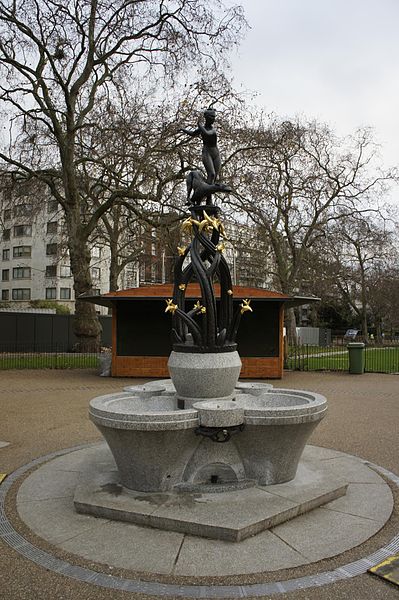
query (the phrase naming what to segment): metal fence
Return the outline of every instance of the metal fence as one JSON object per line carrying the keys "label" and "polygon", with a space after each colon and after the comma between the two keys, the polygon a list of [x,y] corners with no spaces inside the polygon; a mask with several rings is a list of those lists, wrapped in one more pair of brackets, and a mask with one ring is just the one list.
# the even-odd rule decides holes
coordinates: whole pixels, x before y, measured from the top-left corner
{"label": "metal fence", "polygon": [[[14,343],[13,345],[7,344],[0,344],[0,370],[9,369],[95,369],[100,368],[100,355],[96,353],[81,353],[67,352],[64,345],[58,347],[42,345],[33,353],[29,345]],[[349,371],[349,366],[348,350],[344,347],[331,346],[325,347],[303,345],[289,348],[285,361],[285,368],[290,370],[309,371]],[[399,373],[399,346],[370,346],[365,348],[365,372]]]}
{"label": "metal fence", "polygon": [[13,369],[87,369],[99,367],[99,355],[96,353],[77,353],[65,351],[64,344],[59,347],[51,345],[51,347],[45,345],[38,347],[36,351],[32,352],[30,345],[18,344],[16,343],[11,346],[8,344],[0,344],[0,370]]}
{"label": "metal fence", "polygon": [[368,372],[393,373],[399,373],[399,348],[396,344],[395,346],[388,346],[374,347],[370,346],[365,349],[365,371]]}
{"label": "metal fence", "polygon": [[[32,313],[0,312],[0,344],[7,352],[23,346],[24,352],[29,351],[33,353],[44,351],[49,352],[60,350],[67,352],[73,352],[77,342],[73,329],[74,315],[65,315]],[[101,342],[102,346],[110,346],[112,342],[112,336],[111,327],[112,317],[103,315],[99,317],[102,329]]]}
{"label": "metal fence", "polygon": [[[306,345],[290,347],[285,362],[285,369],[304,371],[349,371],[349,359],[347,347],[341,346],[336,346],[322,347]],[[396,344],[392,346],[369,346],[365,348],[365,372],[392,373],[399,373],[399,348]]]}

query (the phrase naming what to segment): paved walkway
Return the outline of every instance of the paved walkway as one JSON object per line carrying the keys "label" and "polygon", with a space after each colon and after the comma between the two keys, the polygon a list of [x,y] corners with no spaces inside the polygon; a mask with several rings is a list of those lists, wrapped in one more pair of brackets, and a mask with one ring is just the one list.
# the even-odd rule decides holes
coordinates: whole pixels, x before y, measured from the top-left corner
{"label": "paved walkway", "polygon": [[[0,442],[11,442],[8,446],[0,444],[0,473],[8,473],[38,457],[60,449],[99,440],[100,436],[87,417],[87,403],[93,396],[117,390],[130,383],[140,383],[140,380],[126,379],[121,380],[101,378],[91,372],[77,371],[19,371],[0,372]],[[345,374],[287,373],[283,381],[274,382],[276,386],[312,390],[326,395],[329,401],[329,415],[317,428],[311,440],[312,444],[338,450],[364,458],[399,474],[399,376],[368,374],[360,376]],[[0,598],[7,600],[99,600],[144,597],[138,594],[103,589],[93,585],[82,583],[48,571],[23,558],[5,545],[0,549]],[[274,596],[278,598],[334,600],[372,600],[398,598],[398,588],[366,574],[327,586]],[[399,518],[397,509],[383,531],[367,542],[367,551],[374,551],[399,531]],[[353,559],[350,550],[340,564],[340,558],[326,560],[323,569],[332,569]],[[303,568],[299,567],[291,572],[284,571],[284,578],[297,577],[307,574]]]}

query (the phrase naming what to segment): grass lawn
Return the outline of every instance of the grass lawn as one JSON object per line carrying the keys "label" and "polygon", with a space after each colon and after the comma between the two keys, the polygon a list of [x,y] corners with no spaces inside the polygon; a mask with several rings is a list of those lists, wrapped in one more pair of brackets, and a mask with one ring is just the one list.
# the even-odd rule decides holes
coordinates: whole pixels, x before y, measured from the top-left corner
{"label": "grass lawn", "polygon": [[[345,371],[349,371],[349,361],[347,349],[340,347],[323,348],[319,347],[304,347],[297,350],[297,356],[293,355],[288,358],[287,368],[292,369],[315,371],[320,370]],[[399,373],[399,347],[374,348],[370,347],[365,349],[365,372]]]}
{"label": "grass lawn", "polygon": [[380,372],[399,373],[399,347],[388,347],[384,348],[370,348],[366,349],[365,368],[367,372]]}
{"label": "grass lawn", "polygon": [[[95,368],[99,367],[97,354],[51,353],[0,353],[0,370],[9,369],[56,369]],[[320,347],[310,346],[297,348],[297,354],[292,353],[288,359],[286,368],[293,370],[299,370],[316,371],[320,370],[341,371],[349,371],[348,351],[342,347]],[[365,372],[399,373],[399,346],[394,347],[376,348],[368,347],[365,351]]]}
{"label": "grass lawn", "polygon": [[39,354],[41,353],[33,354],[14,353],[10,354],[5,353],[0,355],[0,370],[9,369],[49,369],[98,368],[98,358],[96,354],[75,354],[71,353],[59,354]]}

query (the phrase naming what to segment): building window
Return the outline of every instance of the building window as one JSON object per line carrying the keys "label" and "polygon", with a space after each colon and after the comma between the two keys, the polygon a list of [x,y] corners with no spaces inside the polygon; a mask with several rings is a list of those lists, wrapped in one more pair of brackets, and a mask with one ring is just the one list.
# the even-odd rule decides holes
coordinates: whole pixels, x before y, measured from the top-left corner
{"label": "building window", "polygon": [[70,300],[71,298],[71,288],[60,288],[60,299],[66,300]]}
{"label": "building window", "polygon": [[154,262],[151,266],[151,282],[156,282],[157,270],[156,265]]}
{"label": "building window", "polygon": [[56,221],[49,221],[51,222],[47,222],[47,228],[46,230],[47,234],[53,234],[57,233],[58,229],[58,222]]}
{"label": "building window", "polygon": [[51,243],[46,245],[46,255],[56,255],[58,250],[58,244],[56,243]]}
{"label": "building window", "polygon": [[101,289],[97,288],[95,289],[93,289],[93,295],[101,295]]}
{"label": "building window", "polygon": [[8,249],[3,249],[2,254],[2,260],[5,261],[10,260],[10,250]]}
{"label": "building window", "polygon": [[5,209],[3,214],[4,218],[5,221],[11,219],[11,209]]}
{"label": "building window", "polygon": [[139,266],[139,282],[142,281],[146,281],[146,270],[145,263],[141,263]]}
{"label": "building window", "polygon": [[91,250],[91,256],[94,258],[100,258],[101,256],[101,247],[97,246],[93,246]]}
{"label": "building window", "polygon": [[30,237],[32,234],[32,226],[30,225],[16,225],[18,226],[14,226],[14,237]]}
{"label": "building window", "polygon": [[30,300],[31,296],[31,292],[30,288],[19,288],[15,289],[12,289],[12,299],[15,300]]}
{"label": "building window", "polygon": [[31,257],[31,246],[16,246],[18,247],[13,247],[13,256],[14,258],[23,257]]}
{"label": "building window", "polygon": [[62,278],[66,278],[71,277],[71,267],[68,265],[61,265],[60,268],[60,277]]}
{"label": "building window", "polygon": [[32,204],[26,203],[14,206],[14,216],[17,217],[31,215],[32,213],[33,208]]}
{"label": "building window", "polygon": [[56,299],[56,288],[54,287],[50,287],[52,288],[46,288],[45,292],[46,298],[47,299]]}
{"label": "building window", "polygon": [[31,278],[31,268],[29,267],[15,267],[17,268],[13,268],[13,279],[27,279]]}
{"label": "building window", "polygon": [[9,299],[9,290],[2,290],[2,300],[4,301],[8,301]]}
{"label": "building window", "polygon": [[92,279],[96,280],[100,279],[101,273],[101,269],[98,267],[92,267],[91,269],[91,273]]}
{"label": "building window", "polygon": [[58,202],[55,200],[49,200],[47,204],[47,211],[50,213],[58,211],[59,207]]}
{"label": "building window", "polygon": [[55,265],[48,265],[46,266],[45,277],[56,277],[57,273],[57,266]]}
{"label": "building window", "polygon": [[9,281],[9,269],[3,269],[2,272],[2,281]]}
{"label": "building window", "polygon": [[10,234],[11,230],[9,229],[4,229],[3,232],[3,236],[2,236],[4,241],[9,241],[10,239]]}

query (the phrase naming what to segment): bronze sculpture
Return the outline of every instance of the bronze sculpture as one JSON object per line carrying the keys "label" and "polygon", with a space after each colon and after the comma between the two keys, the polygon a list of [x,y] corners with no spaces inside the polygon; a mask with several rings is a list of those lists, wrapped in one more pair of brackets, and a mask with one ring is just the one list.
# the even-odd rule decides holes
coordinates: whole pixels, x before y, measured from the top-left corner
{"label": "bronze sculpture", "polygon": [[[236,351],[236,336],[241,317],[246,311],[252,311],[249,299],[233,308],[233,286],[227,261],[223,255],[227,238],[223,225],[219,217],[220,208],[212,203],[212,194],[220,192],[226,194],[232,191],[227,185],[216,181],[221,165],[216,132],[213,126],[216,113],[211,107],[204,111],[205,125],[198,123],[198,128],[192,131],[185,129],[181,130],[192,137],[201,136],[203,141],[202,158],[207,174],[206,182],[200,171],[192,169],[187,176],[187,202],[191,215],[182,222],[182,231],[191,235],[191,242],[186,246],[178,246],[178,256],[175,263],[175,282],[173,299],[168,299],[165,312],[172,314],[172,332],[173,348],[175,352],[228,353]],[[186,290],[191,281],[198,282],[201,292],[201,300],[192,306],[190,301],[186,298]],[[217,303],[214,289],[215,280],[220,284],[220,299]],[[202,199],[206,199],[206,205],[201,205]]]}
{"label": "bronze sculpture", "polygon": [[205,122],[204,126],[199,118],[198,125],[195,130],[182,129],[183,132],[192,137],[196,137],[201,136],[203,142],[202,155],[202,159],[207,175],[207,184],[213,184],[216,182],[220,169],[221,163],[219,151],[217,145],[217,134],[214,125],[216,116],[216,112],[214,108],[210,107],[203,112]]}
{"label": "bronze sculpture", "polygon": [[231,192],[231,188],[224,184],[214,183],[211,184],[204,181],[202,174],[198,171],[194,170],[189,172],[186,178],[187,190],[187,205],[199,205],[204,198],[207,198],[207,204],[211,205],[211,194],[215,192],[223,193],[227,193]]}

